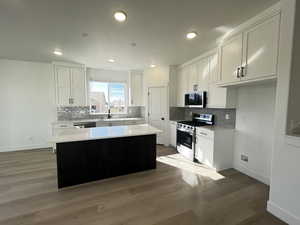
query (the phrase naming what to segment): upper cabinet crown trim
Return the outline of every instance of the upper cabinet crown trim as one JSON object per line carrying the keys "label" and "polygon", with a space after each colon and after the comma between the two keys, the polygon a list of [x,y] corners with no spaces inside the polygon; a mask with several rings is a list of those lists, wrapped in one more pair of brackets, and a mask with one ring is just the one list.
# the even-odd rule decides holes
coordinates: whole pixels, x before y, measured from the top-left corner
{"label": "upper cabinet crown trim", "polygon": [[79,64],[64,62],[59,61],[56,61],[52,62],[52,65],[57,66],[74,67],[87,69],[85,68],[87,67],[83,64]]}
{"label": "upper cabinet crown trim", "polygon": [[181,69],[192,64],[196,63],[196,62],[208,57],[218,53],[218,49],[217,48],[213,48],[215,49],[208,51],[201,55],[189,61],[188,61],[185,63],[177,66],[177,69]]}
{"label": "upper cabinet crown trim", "polygon": [[218,38],[216,42],[220,45],[224,42],[224,41],[229,40],[234,37],[234,36],[247,30],[250,28],[259,24],[270,18],[275,16],[281,13],[281,6],[280,2],[279,2],[262,12],[236,27],[231,31],[222,36],[223,37]]}

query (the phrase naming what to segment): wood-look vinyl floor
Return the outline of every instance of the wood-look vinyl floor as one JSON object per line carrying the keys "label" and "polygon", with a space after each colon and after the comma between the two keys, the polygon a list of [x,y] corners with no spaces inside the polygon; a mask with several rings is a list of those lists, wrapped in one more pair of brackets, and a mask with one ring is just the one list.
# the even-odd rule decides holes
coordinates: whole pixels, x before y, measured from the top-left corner
{"label": "wood-look vinyl floor", "polygon": [[[15,152],[0,153],[0,225],[7,225],[197,225],[276,225],[285,224],[265,211],[268,194],[268,187],[257,181],[232,169],[222,172],[223,179],[213,179],[208,176],[196,175],[190,172],[158,162],[156,170],[148,171],[109,179],[57,191],[55,154],[48,150],[31,150]],[[158,146],[158,156],[166,155],[175,153],[174,149]],[[185,182],[190,176],[197,179],[196,183]]]}

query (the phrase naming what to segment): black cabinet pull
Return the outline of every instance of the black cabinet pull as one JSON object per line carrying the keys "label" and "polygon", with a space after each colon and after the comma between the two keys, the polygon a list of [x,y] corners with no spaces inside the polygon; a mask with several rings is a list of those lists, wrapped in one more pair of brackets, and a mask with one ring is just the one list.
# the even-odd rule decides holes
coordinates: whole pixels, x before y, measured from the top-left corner
{"label": "black cabinet pull", "polygon": [[164,116],[163,118],[162,116],[161,120],[165,120]]}
{"label": "black cabinet pull", "polygon": [[240,77],[241,68],[239,66],[237,69],[237,78],[241,78]]}
{"label": "black cabinet pull", "polygon": [[241,67],[241,77],[244,77],[245,76],[244,71],[245,73],[245,67],[243,67],[245,66]]}

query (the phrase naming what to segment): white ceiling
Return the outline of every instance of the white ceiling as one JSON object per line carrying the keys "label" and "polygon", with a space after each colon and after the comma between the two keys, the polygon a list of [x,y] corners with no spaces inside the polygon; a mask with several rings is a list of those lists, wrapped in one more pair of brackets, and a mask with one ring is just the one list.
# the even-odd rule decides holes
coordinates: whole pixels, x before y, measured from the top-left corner
{"label": "white ceiling", "polygon": [[[245,21],[278,1],[275,0],[136,0],[0,0],[0,58],[50,62],[52,61],[63,60],[86,64],[87,66],[96,68],[129,69],[141,69],[147,67],[152,63],[159,65],[173,65],[183,63],[199,55],[205,51],[215,46],[217,38],[223,35],[229,30]],[[113,19],[113,12],[120,9],[126,11],[129,19],[124,23],[120,24]],[[199,35],[195,40],[185,40],[185,34],[189,31],[197,31]],[[61,58],[51,54],[55,48],[61,49],[64,54]],[[117,62],[112,64],[106,61],[110,58],[114,58]],[[88,33],[88,37],[83,37],[82,33]],[[136,47],[131,46],[132,42],[136,43]]]}

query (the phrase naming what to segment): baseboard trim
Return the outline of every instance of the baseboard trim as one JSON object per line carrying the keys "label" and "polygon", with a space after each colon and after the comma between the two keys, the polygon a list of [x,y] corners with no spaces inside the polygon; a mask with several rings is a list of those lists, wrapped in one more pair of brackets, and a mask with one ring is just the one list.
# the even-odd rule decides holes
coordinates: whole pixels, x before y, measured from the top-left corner
{"label": "baseboard trim", "polygon": [[0,152],[9,152],[18,151],[29,150],[36,149],[51,148],[52,146],[48,144],[36,144],[38,145],[33,145],[17,146],[10,146],[0,147]]}
{"label": "baseboard trim", "polygon": [[270,178],[263,176],[262,176],[259,174],[241,165],[239,165],[235,164],[234,167],[237,170],[253,178],[258,180],[267,185],[270,185]]}
{"label": "baseboard trim", "polygon": [[290,213],[286,210],[283,209],[274,203],[270,201],[268,201],[267,206],[267,211],[269,212],[280,219],[287,223],[291,225],[300,225],[300,218],[299,218],[294,215]]}

